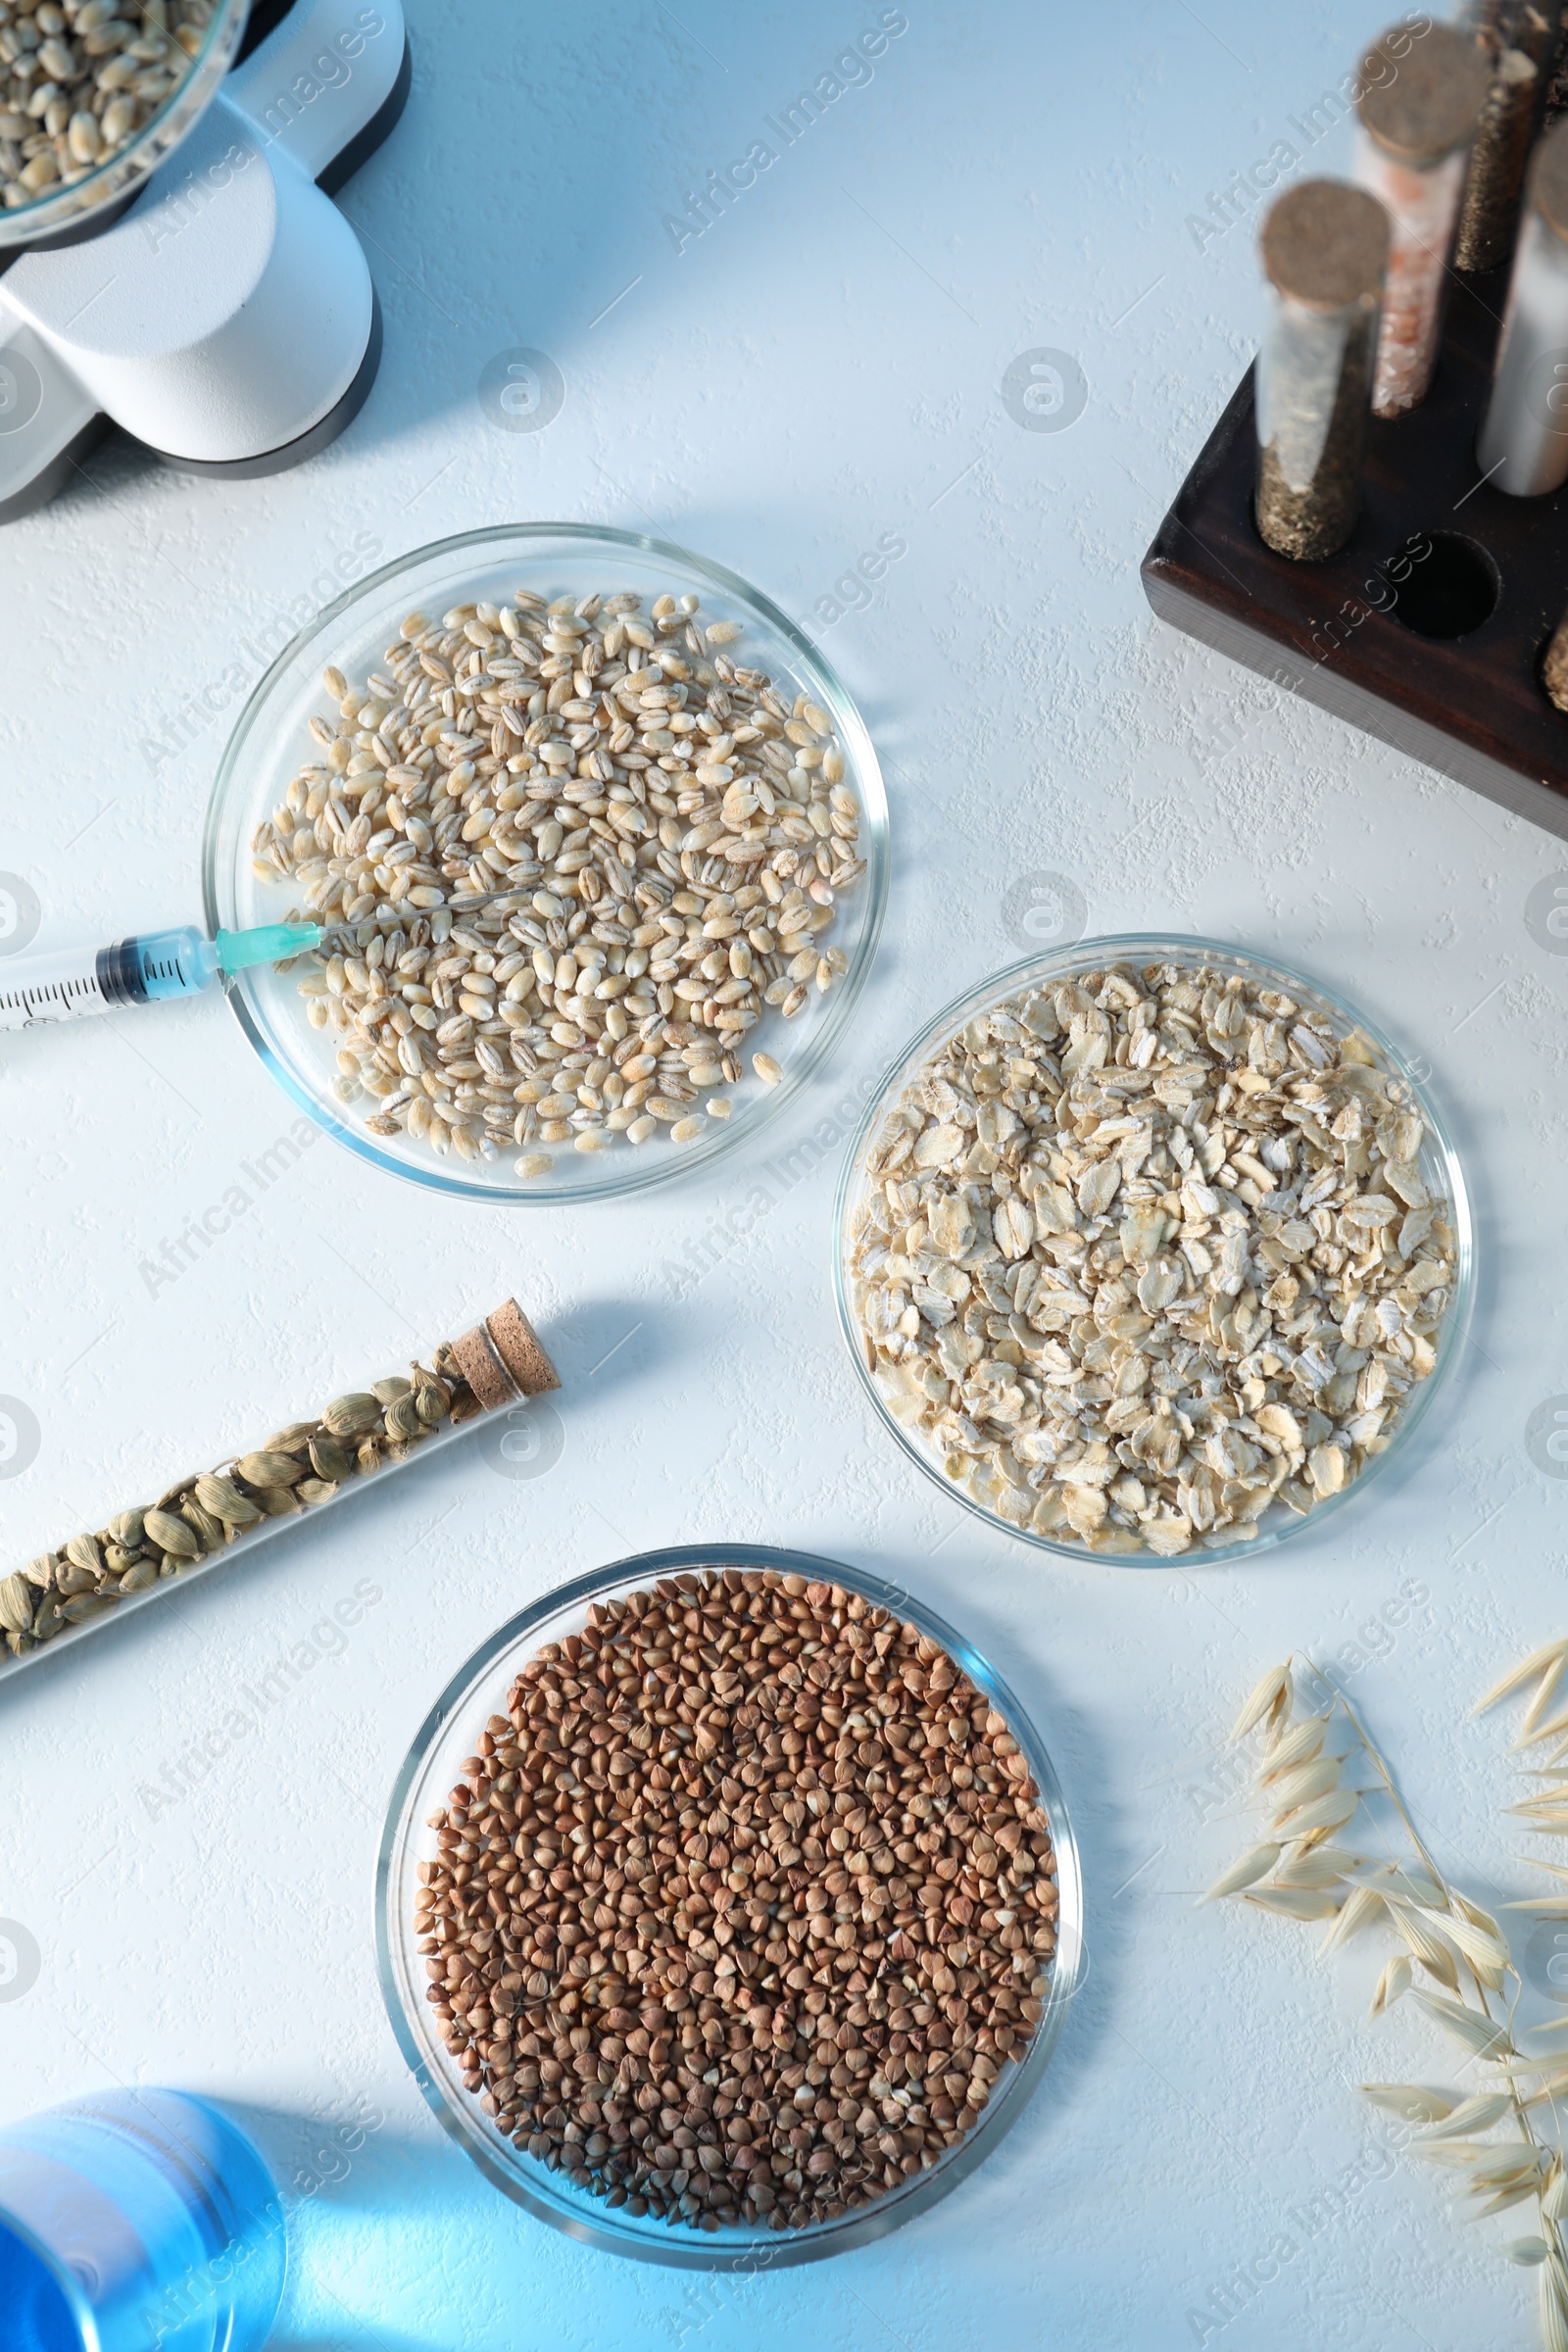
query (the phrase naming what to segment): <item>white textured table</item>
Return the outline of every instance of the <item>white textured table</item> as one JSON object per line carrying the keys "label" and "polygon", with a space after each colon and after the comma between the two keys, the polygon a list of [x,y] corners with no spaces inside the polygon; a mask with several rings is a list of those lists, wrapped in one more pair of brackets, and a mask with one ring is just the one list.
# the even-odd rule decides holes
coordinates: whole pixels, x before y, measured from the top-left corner
{"label": "white textured table", "polygon": [[[387,314],[381,381],[346,439],[302,471],[249,486],[176,480],[108,444],[67,497],[0,541],[6,867],[37,891],[45,945],[192,917],[208,784],[270,624],[313,607],[335,561],[502,519],[569,516],[652,529],[733,565],[812,625],[862,704],[890,771],[897,871],[880,965],[826,1100],[869,1076],[949,995],[1020,953],[1008,894],[1040,871],[1076,885],[1094,929],[1191,928],[1300,959],[1429,1055],[1468,1155],[1484,1249],[1476,1339],[1409,1483],[1251,1569],[1128,1571],[1049,1561],[987,1534],[901,1463],[866,1412],[833,1328],[827,1274],[831,1154],[698,1282],[677,1270],[715,1215],[816,1115],[806,1107],[714,1181],[577,1215],[437,1205],[319,1142],[260,1191],[240,1173],[295,1122],[220,1002],[9,1044],[0,1063],[6,1195],[0,1389],[37,1415],[37,1458],[0,1485],[5,1558],[28,1553],[516,1293],[539,1313],[563,1367],[564,1450],[547,1477],[512,1484],[462,1449],[1,1693],[0,1909],[37,1940],[37,1981],[0,2004],[0,2116],[119,2081],[181,2082],[236,2103],[300,2199],[280,2346],[419,2352],[771,2347],[1440,2346],[1526,2341],[1528,2279],[1456,2227],[1428,2171],[1393,2154],[1348,2086],[1361,2077],[1447,2071],[1424,2027],[1362,2024],[1372,1957],[1317,1967],[1307,1931],[1190,1903],[1241,1838],[1212,1753],[1244,1686],[1294,1642],[1337,1657],[1397,1758],[1439,1855],[1514,1893],[1501,1728],[1460,1724],[1479,1683],[1565,1622],[1563,1495],[1525,1452],[1527,1417],[1568,1383],[1561,1204],[1568,960],[1525,906],[1568,852],[1153,626],[1137,561],[1252,346],[1251,230],[1190,222],[1338,82],[1379,18],[1347,0],[1261,17],[1236,0],[1067,9],[908,0],[906,29],[791,143],[767,125],[886,13],[874,0],[594,5],[572,18],[485,0],[412,0],[416,90],[402,127],[346,192]],[[446,2142],[414,2090],[381,2012],[369,1928],[373,1854],[390,1782],[429,1699],[489,1627],[549,1586],[624,1551],[705,1536],[795,1543],[904,1580],[973,1631],[1037,1715],[1065,1784],[1087,1862],[1091,1975],[1029,2115],[974,2180],[896,2238],[827,2265],[729,2285],[588,2254],[505,2203]],[[364,1577],[385,1596],[177,1800],[143,1794]],[[496,429],[477,397],[486,363],[518,346],[548,352],[565,382],[561,413],[534,433]],[[1024,429],[1005,371],[1043,347],[1081,365],[1088,407],[1066,430]],[[664,222],[760,139],[781,152],[699,235]],[[173,1281],[148,1281],[164,1243],[239,1185],[250,1203]],[[888,534],[907,548],[855,605],[834,585]],[[348,2156],[318,2155],[358,2114],[375,2124]],[[1311,147],[1311,168],[1344,166],[1343,128]]]}

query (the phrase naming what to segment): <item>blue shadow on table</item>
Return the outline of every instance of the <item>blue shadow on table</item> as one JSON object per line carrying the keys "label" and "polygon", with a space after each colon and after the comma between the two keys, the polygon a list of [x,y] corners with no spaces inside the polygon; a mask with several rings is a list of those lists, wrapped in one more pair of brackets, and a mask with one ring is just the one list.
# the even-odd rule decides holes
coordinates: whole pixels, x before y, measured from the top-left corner
{"label": "blue shadow on table", "polygon": [[289,2239],[288,2279],[269,2352],[474,2352],[475,2345],[505,2342],[510,2352],[585,2352],[618,2338],[631,2344],[652,2304],[681,2313],[688,2283],[680,2273],[663,2274],[652,2294],[645,2266],[623,2264],[577,2246],[535,2221],[489,2186],[456,2148],[439,2136],[409,2136],[368,2100],[344,2105],[347,2123],[233,2100],[220,2103],[266,2157],[283,2197]]}

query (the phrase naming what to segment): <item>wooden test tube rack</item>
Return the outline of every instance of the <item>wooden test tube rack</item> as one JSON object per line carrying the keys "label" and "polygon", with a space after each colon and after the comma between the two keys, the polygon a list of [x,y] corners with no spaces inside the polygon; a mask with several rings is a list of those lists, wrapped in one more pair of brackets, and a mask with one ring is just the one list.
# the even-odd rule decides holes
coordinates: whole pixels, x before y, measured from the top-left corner
{"label": "wooden test tube rack", "polygon": [[[1370,420],[1361,514],[1348,547],[1324,562],[1298,563],[1272,554],[1255,530],[1256,435],[1252,371],[1249,369],[1163,520],[1141,567],[1147,595],[1157,616],[1556,835],[1568,839],[1568,718],[1546,697],[1539,676],[1545,646],[1568,605],[1568,487],[1537,499],[1515,499],[1482,482],[1475,455],[1508,283],[1504,270],[1452,283],[1437,372],[1425,402],[1397,420]],[[1568,425],[1568,367],[1564,367],[1564,422]]]}

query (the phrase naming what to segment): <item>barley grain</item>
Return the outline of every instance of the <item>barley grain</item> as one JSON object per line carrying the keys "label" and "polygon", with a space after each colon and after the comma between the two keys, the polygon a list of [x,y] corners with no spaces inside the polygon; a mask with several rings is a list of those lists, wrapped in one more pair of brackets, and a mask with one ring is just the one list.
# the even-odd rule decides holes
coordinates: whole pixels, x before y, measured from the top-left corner
{"label": "barley grain", "polygon": [[215,0],[172,0],[172,10],[157,17],[150,10],[138,24],[98,11],[97,0],[45,0],[41,8],[24,0],[4,11],[6,39],[0,42],[0,137],[15,150],[43,141],[0,190],[6,209],[18,209],[104,165],[142,130],[188,73],[213,16]]}
{"label": "barley grain", "polygon": [[[506,607],[455,607],[439,628],[410,613],[381,672],[353,688],[339,669],[322,673],[332,710],[311,721],[318,753],[251,845],[260,870],[294,881],[333,938],[298,967],[309,1021],[336,1034],[339,1099],[365,1102],[370,1126],[471,1158],[489,1155],[491,1125],[514,1141],[597,1151],[691,1119],[694,1089],[738,1082],[740,1044],[775,1007],[787,1019],[848,971],[849,956],[820,937],[864,870],[854,853],[860,815],[825,712],[716,653],[674,654],[669,635],[694,624],[683,604],[661,598],[645,623],[635,595],[543,604],[520,593]],[[466,1113],[461,1090],[476,1078],[496,1090],[487,1111]],[[780,1065],[763,1052],[753,1063],[763,1084],[779,1083]]]}

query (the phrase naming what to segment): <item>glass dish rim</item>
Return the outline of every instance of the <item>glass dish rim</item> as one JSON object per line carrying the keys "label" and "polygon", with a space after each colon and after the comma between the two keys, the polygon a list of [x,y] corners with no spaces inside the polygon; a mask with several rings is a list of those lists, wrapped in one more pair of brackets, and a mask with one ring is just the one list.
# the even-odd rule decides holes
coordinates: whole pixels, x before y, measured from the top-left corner
{"label": "glass dish rim", "polygon": [[863,896],[854,901],[861,930],[853,960],[834,988],[821,1021],[778,1084],[751,1100],[745,1116],[722,1122],[680,1151],[646,1159],[634,1150],[612,1155],[629,1163],[613,1180],[540,1187],[517,1178],[510,1188],[467,1180],[431,1155],[428,1167],[412,1164],[337,1114],[299,1078],[263,1030],[246,999],[244,974],[224,992],[243,1033],[269,1073],[307,1116],[365,1162],[423,1191],[499,1207],[547,1208],[622,1200],[702,1170],[775,1123],[837,1051],[869,978],[881,936],[891,885],[891,823],[886,782],[875,745],[858,703],[823,653],[770,598],[725,566],[670,541],[617,527],[563,520],[493,524],[433,540],[391,561],[345,589],[291,637],[247,696],[224,746],[207,806],[201,847],[203,911],[210,933],[221,922],[218,877],[220,833],[237,790],[241,759],[274,686],[311,646],[360,606],[413,570],[473,551],[551,539],[635,552],[711,583],[776,632],[799,659],[806,682],[821,685],[836,714],[846,717],[865,831]]}
{"label": "glass dish rim", "polygon": [[107,214],[101,227],[113,226],[112,205],[123,207],[177,148],[204,113],[233,63],[251,15],[251,0],[219,0],[201,46],[177,84],[130,142],[75,180],[45,192],[29,205],[0,212],[0,253],[39,251],[99,233],[91,224],[100,212]]}
{"label": "glass dish rim", "polygon": [[[1197,933],[1104,934],[1019,960],[952,999],[887,1064],[845,1150],[834,1198],[832,1234],[834,1300],[839,1328],[862,1390],[905,1455],[945,1494],[987,1527],[1031,1547],[1079,1564],[1137,1571],[1227,1565],[1272,1552],[1307,1529],[1316,1530],[1376,1485],[1380,1472],[1402,1455],[1441,1393],[1446,1390],[1467,1340],[1476,1298],[1476,1236],[1468,1180],[1442,1100],[1397,1043],[1336,989],[1285,959]],[[1318,1503],[1304,1516],[1274,1524],[1255,1539],[1206,1547],[1199,1544],[1169,1558],[1150,1551],[1115,1554],[1012,1526],[957,1486],[896,1420],[865,1365],[853,1315],[845,1258],[847,1221],[866,1146],[897,1086],[943,1036],[1024,986],[1031,977],[1067,973],[1104,961],[1157,961],[1166,956],[1223,958],[1275,976],[1320,1001],[1366,1034],[1419,1102],[1449,1187],[1456,1250],[1455,1290],[1440,1337],[1437,1362],[1397,1423],[1388,1449],[1338,1494]]]}
{"label": "glass dish rim", "polygon": [[[377,1970],[383,2001],[396,2041],[421,2094],[445,2132],[504,2195],[583,2244],[670,2268],[742,2273],[799,2266],[882,2237],[936,2204],[972,2173],[1017,2121],[1041,2082],[1084,1977],[1084,1882],[1076,1836],[1055,1769],[1030,1715],[982,1650],[908,1590],[843,1562],[792,1548],[726,1542],[662,1547],[620,1559],[555,1587],[497,1627],[451,1675],[414,1737],[393,1783],[377,1852],[374,1905]],[[558,2205],[517,2169],[486,2132],[476,2102],[447,2099],[425,2060],[398,1981],[391,1907],[395,1874],[416,1830],[411,1803],[432,1751],[460,1709],[475,1705],[499,1659],[565,1610],[578,1611],[606,1593],[708,1567],[774,1570],[841,1584],[914,1623],[947,1650],[1004,1714],[1028,1760],[1050,1824],[1058,1886],[1057,1940],[1049,1992],[1033,2038],[966,2138],[907,2184],[838,2220],[797,2232],[751,2231],[740,2245],[727,2231],[700,2232],[631,2220],[581,2191],[582,2204]],[[399,1934],[398,1948],[409,1958],[413,1937]]]}

